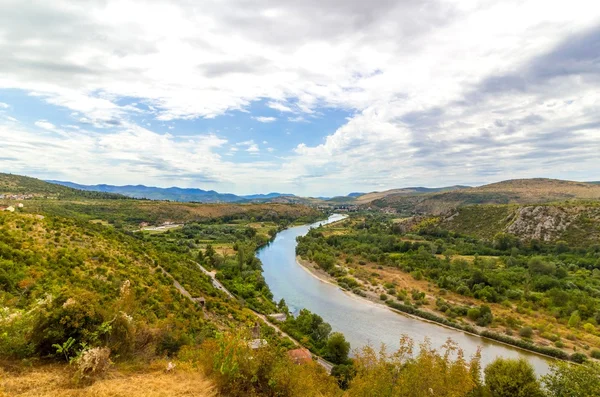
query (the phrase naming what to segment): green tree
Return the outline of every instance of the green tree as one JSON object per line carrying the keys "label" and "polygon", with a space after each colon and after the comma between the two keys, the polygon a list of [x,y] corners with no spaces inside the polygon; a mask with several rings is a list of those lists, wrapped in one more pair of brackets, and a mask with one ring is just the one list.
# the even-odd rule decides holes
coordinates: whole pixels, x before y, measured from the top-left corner
{"label": "green tree", "polygon": [[284,299],[282,298],[279,302],[277,306],[280,312],[286,314],[286,316],[289,312],[289,309]]}
{"label": "green tree", "polygon": [[551,372],[543,377],[542,380],[547,391],[549,397],[561,397],[565,396],[574,397],[579,397],[600,396],[600,365],[596,363],[587,363],[583,365],[574,365],[562,362],[556,362],[551,365]]}
{"label": "green tree", "polygon": [[346,341],[346,340],[343,334],[338,332],[333,332],[330,336],[327,342],[326,351],[326,358],[335,364],[345,364],[348,360],[348,356],[350,349],[350,343]]}
{"label": "green tree", "polygon": [[498,358],[484,369],[486,387],[493,397],[542,397],[543,393],[532,366],[526,360],[522,359],[517,360]]}
{"label": "green tree", "polygon": [[571,328],[576,328],[580,325],[581,321],[581,318],[578,311],[576,309],[571,315],[568,322],[568,326]]}

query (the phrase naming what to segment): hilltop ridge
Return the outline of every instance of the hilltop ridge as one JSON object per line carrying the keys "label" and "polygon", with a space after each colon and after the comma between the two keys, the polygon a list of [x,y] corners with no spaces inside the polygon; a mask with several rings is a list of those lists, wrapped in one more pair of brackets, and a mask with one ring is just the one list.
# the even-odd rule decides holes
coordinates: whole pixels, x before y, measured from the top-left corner
{"label": "hilltop ridge", "polygon": [[589,183],[543,178],[533,178],[531,179],[513,179],[476,187],[472,187],[420,195],[391,194],[372,201],[368,204],[381,208],[391,208],[400,213],[411,214],[440,214],[461,206],[475,204],[538,204],[569,200],[600,200],[600,185]]}

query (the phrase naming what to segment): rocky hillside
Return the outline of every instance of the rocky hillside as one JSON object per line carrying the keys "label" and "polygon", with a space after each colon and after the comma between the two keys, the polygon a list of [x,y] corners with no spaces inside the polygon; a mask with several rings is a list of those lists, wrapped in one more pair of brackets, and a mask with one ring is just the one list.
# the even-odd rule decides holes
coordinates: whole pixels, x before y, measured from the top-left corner
{"label": "rocky hillside", "polygon": [[492,240],[497,233],[507,233],[517,236],[523,240],[555,241],[562,240],[571,246],[586,246],[596,244],[600,241],[600,202],[578,202],[541,205],[479,205],[462,207],[445,215],[440,218],[440,226],[446,229],[468,235],[472,235]]}

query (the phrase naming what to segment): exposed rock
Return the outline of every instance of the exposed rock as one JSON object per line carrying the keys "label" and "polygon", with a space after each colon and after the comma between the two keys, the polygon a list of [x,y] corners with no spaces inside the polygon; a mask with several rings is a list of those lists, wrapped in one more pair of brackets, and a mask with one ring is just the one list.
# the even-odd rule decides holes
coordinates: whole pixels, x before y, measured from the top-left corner
{"label": "exposed rock", "polygon": [[527,239],[536,239],[544,241],[549,241],[557,239],[569,226],[575,219],[579,215],[572,209],[568,210],[564,208],[555,206],[528,206],[521,207],[516,211],[516,215],[513,222],[506,229],[507,232],[521,237]]}

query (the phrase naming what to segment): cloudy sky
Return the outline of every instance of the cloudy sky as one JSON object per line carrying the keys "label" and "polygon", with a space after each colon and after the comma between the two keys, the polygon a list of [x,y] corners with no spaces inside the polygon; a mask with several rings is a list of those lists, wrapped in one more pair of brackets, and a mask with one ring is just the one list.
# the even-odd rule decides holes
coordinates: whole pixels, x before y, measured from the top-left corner
{"label": "cloudy sky", "polygon": [[238,194],[277,191],[308,195],[330,195],[417,185],[481,184],[510,178],[539,176],[578,180],[600,180],[600,4],[591,1],[433,0],[214,0],[142,1],[110,0],[44,1],[0,0],[0,171],[83,183],[138,184],[209,188]]}

